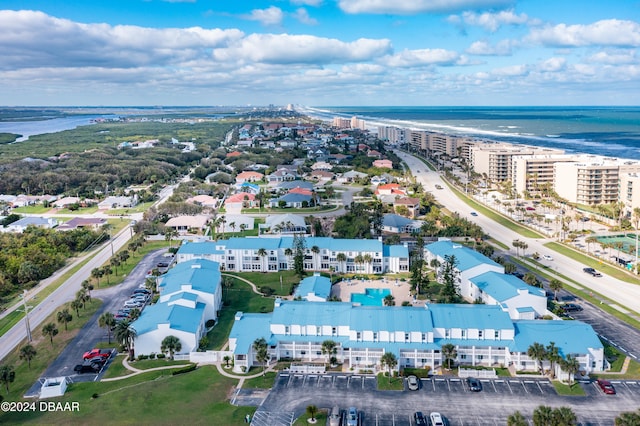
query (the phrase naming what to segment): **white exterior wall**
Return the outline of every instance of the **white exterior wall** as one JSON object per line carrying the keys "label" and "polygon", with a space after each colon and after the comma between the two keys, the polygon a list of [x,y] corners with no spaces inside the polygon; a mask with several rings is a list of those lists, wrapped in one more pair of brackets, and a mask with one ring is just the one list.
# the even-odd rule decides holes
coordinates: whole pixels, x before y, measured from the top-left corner
{"label": "white exterior wall", "polygon": [[508,307],[510,318],[515,319],[521,318],[519,313],[517,312],[517,308],[521,308],[530,307],[534,309],[537,316],[541,317],[547,312],[547,301],[546,296],[532,294],[526,291],[520,291],[518,295],[512,298],[503,301],[503,305],[509,306]]}
{"label": "white exterior wall", "polygon": [[[474,300],[473,296],[475,286],[471,283],[470,279],[484,273],[492,271],[503,274],[504,272],[504,267],[500,265],[496,266],[488,264],[481,264],[460,272],[458,277],[461,296],[468,299]],[[439,259],[442,265],[444,263],[444,259]]]}
{"label": "white exterior wall", "polygon": [[201,337],[204,329],[204,323],[200,323],[200,332],[195,334],[169,328],[168,324],[158,324],[158,329],[137,336],[134,342],[134,347],[136,355],[143,354],[147,355],[153,353],[161,353],[161,343],[164,338],[170,335],[179,338],[182,346],[180,353],[187,353],[196,350],[198,346],[200,337]]}
{"label": "white exterior wall", "polygon": [[204,292],[192,289],[190,284],[181,285],[181,290],[171,293],[163,293],[159,299],[159,303],[163,303],[168,301],[172,295],[182,292],[189,292],[197,295],[197,301],[206,304],[204,312],[205,320],[212,319],[217,320],[217,313],[219,309],[221,300],[221,294],[216,294],[221,292],[214,294]]}

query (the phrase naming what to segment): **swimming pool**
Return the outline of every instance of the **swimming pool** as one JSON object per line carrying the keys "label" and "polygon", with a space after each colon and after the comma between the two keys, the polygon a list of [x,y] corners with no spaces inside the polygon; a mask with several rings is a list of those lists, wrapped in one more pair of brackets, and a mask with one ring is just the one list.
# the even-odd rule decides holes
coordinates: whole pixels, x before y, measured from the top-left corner
{"label": "swimming pool", "polygon": [[366,288],[364,293],[355,293],[351,294],[351,303],[358,303],[363,306],[384,306],[384,298],[388,295],[392,294],[390,289],[382,289]]}

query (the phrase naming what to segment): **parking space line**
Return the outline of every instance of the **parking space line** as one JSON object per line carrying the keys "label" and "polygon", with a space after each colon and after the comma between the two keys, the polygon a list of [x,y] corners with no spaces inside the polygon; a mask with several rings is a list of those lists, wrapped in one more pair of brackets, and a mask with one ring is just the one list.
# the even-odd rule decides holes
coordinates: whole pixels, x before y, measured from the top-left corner
{"label": "parking space line", "polygon": [[526,381],[522,381],[521,383],[523,387],[523,388],[528,395],[529,392],[526,387],[525,382]]}
{"label": "parking space line", "polygon": [[497,393],[497,389],[494,382],[492,381],[489,382],[491,383],[493,387],[495,392]]}
{"label": "parking space line", "polygon": [[513,391],[510,385],[509,381],[505,381],[505,382],[507,385],[511,394],[513,394]]}
{"label": "parking space line", "polygon": [[537,385],[541,393],[544,394],[544,392],[541,386],[540,387],[540,382],[536,382]]}

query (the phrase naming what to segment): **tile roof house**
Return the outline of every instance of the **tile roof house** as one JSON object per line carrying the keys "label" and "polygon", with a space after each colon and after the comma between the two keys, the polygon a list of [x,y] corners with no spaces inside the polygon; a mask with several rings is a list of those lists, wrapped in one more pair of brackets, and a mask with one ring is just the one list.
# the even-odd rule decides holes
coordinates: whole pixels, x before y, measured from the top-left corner
{"label": "tile roof house", "polygon": [[20,219],[4,227],[1,231],[6,232],[21,233],[31,226],[49,229],[54,228],[58,223],[56,219],[31,216],[27,216]]}
{"label": "tile roof house", "polygon": [[60,231],[68,230],[72,230],[80,228],[90,228],[96,230],[108,222],[103,218],[87,218],[75,217],[66,222],[59,225],[56,229]]}
{"label": "tile roof house", "polygon": [[373,162],[373,166],[375,167],[382,168],[387,168],[391,169],[393,168],[393,164],[391,160],[385,159],[378,159]]}
{"label": "tile roof house", "polygon": [[216,208],[220,200],[209,195],[196,195],[198,196],[191,197],[185,200],[184,202],[198,205],[209,208]]}
{"label": "tile roof house", "polygon": [[262,181],[263,177],[265,176],[261,173],[253,171],[245,171],[238,174],[235,179],[237,184],[241,184],[247,182],[257,182]]}
{"label": "tile roof house", "polygon": [[244,208],[255,208],[259,207],[259,200],[256,199],[256,195],[252,193],[244,192],[240,192],[230,196],[226,198],[225,203],[226,208],[239,211]]}
{"label": "tile roof house", "polygon": [[209,221],[210,217],[205,215],[197,215],[195,216],[180,216],[174,217],[170,219],[165,223],[165,227],[170,227],[181,233],[185,233],[192,229],[197,231],[205,229]]}
{"label": "tile roof house", "polygon": [[335,176],[335,174],[331,172],[322,170],[316,170],[312,172],[311,171],[310,177],[315,180],[322,181],[326,182],[332,180]]}
{"label": "tile roof house", "polygon": [[237,313],[229,338],[229,348],[234,354],[234,369],[239,370],[258,364],[251,344],[258,338],[264,338],[268,342],[270,356],[275,359],[288,358],[299,359],[305,362],[325,362],[326,358],[322,353],[322,341],[333,340],[337,347],[336,359],[344,363],[344,367],[355,371],[367,369],[382,370],[380,359],[385,352],[392,352],[400,361],[397,368],[406,367],[435,369],[443,364],[442,347],[446,344],[453,344],[457,350],[456,364],[473,366],[514,365],[519,370],[537,370],[537,361],[527,357],[528,347],[535,342],[555,342],[562,356],[575,355],[583,372],[603,371],[606,366],[603,346],[592,327],[579,321],[514,321],[498,306],[470,304],[466,305],[428,304],[423,307],[358,306],[347,302],[326,302],[288,301],[276,299],[273,312],[264,314]]}
{"label": "tile roof house", "polygon": [[419,214],[420,206],[420,198],[406,197],[402,196],[395,199],[393,203],[394,210],[397,211],[400,206],[404,206],[407,210],[410,218],[415,218]]}

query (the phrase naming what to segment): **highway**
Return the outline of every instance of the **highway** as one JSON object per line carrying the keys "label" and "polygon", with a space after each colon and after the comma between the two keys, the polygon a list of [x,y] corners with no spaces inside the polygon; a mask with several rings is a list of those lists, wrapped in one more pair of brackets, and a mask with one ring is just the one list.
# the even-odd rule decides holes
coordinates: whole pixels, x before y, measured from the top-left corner
{"label": "highway", "polygon": [[[472,208],[454,194],[444,182],[438,172],[432,171],[420,160],[406,153],[399,151],[394,152],[407,164],[416,178],[423,186],[426,191],[430,191],[435,197],[438,202],[452,212],[456,212],[481,226],[486,234],[499,241],[511,247],[514,240],[520,240],[528,244],[527,253],[552,254],[553,261],[540,261],[555,271],[582,284],[585,288],[601,294],[618,304],[612,306],[624,313],[632,311],[636,314],[640,313],[640,285],[631,284],[606,275],[599,277],[593,277],[583,272],[584,265],[579,262],[555,252],[544,246],[543,244],[554,240],[542,237],[537,239],[524,237],[516,232],[509,229],[478,212],[478,216],[471,216]],[[435,189],[436,184],[442,185],[442,189]],[[515,255],[515,249],[511,249],[509,253]]]}

